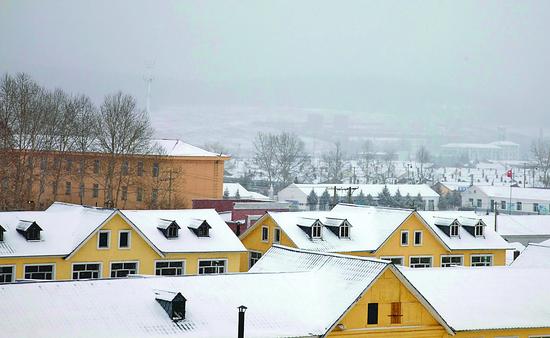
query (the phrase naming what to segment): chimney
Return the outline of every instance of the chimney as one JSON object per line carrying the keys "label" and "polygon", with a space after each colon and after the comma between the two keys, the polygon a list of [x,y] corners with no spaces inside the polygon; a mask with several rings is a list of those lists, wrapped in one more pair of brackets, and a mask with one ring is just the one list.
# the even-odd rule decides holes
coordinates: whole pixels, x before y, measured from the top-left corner
{"label": "chimney", "polygon": [[245,312],[247,309],[247,307],[243,305],[242,305],[238,307],[238,338],[244,338],[244,330],[245,316]]}
{"label": "chimney", "polygon": [[185,319],[186,303],[186,298],[179,292],[176,293],[174,292],[159,290],[155,290],[155,297],[156,301],[160,304],[169,316],[173,321],[177,321]]}

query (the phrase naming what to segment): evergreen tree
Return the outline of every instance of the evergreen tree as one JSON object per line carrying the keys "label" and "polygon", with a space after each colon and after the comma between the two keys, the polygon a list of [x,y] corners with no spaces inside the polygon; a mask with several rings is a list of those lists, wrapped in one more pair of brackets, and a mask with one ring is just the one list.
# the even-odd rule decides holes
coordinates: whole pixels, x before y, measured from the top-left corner
{"label": "evergreen tree", "polygon": [[410,209],[414,208],[413,201],[409,193],[404,197],[403,202],[403,206]]}
{"label": "evergreen tree", "polygon": [[327,210],[328,208],[328,206],[331,200],[331,197],[327,190],[325,190],[321,196],[319,200],[319,210]]}
{"label": "evergreen tree", "polygon": [[240,195],[239,190],[238,188],[235,194],[235,199],[240,199],[241,198]]}
{"label": "evergreen tree", "polygon": [[389,207],[393,205],[392,197],[387,186],[384,186],[383,190],[379,193],[378,198],[378,205],[381,206]]}
{"label": "evergreen tree", "polygon": [[361,190],[358,196],[355,200],[355,204],[362,205],[366,205],[366,201],[365,196],[362,190]]}
{"label": "evergreen tree", "polygon": [[395,194],[393,198],[392,205],[393,207],[400,208],[404,207],[404,201],[399,189],[398,189]]}
{"label": "evergreen tree", "polygon": [[225,199],[229,198],[229,191],[227,187],[224,191],[223,195],[224,199]]}
{"label": "evergreen tree", "polygon": [[420,193],[414,198],[413,202],[414,208],[417,210],[424,210],[425,208],[425,203],[420,194]]}
{"label": "evergreen tree", "polygon": [[365,204],[371,206],[375,206],[376,204],[376,203],[374,199],[371,194],[367,194],[365,201]]}
{"label": "evergreen tree", "polygon": [[449,210],[450,208],[450,203],[449,205],[450,200],[449,198],[450,193],[443,195],[440,196],[438,205],[438,209],[441,210]]}
{"label": "evergreen tree", "polygon": [[307,205],[309,206],[309,210],[311,210],[312,211],[317,209],[317,207],[319,200],[317,195],[313,189],[312,189],[310,193],[307,198]]}

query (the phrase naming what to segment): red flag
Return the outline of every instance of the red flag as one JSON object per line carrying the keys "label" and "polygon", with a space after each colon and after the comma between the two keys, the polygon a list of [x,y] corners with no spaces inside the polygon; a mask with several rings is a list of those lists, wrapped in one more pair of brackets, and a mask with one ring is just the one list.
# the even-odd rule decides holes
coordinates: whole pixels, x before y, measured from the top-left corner
{"label": "red flag", "polygon": [[512,178],[513,174],[512,169],[510,169],[506,172],[506,176],[510,178]]}

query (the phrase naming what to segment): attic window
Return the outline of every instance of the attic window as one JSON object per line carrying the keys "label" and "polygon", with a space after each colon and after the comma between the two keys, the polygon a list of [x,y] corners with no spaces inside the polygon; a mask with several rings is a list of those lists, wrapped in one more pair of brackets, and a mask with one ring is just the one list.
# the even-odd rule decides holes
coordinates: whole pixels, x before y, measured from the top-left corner
{"label": "attic window", "polygon": [[36,241],[40,240],[40,233],[42,230],[38,225],[37,223],[33,221],[29,221],[21,220],[18,224],[16,230],[25,237],[27,241]]}
{"label": "attic window", "polygon": [[349,229],[350,231],[349,223],[347,222],[343,222],[341,226],[339,228],[339,238],[349,238]]}
{"label": "attic window", "polygon": [[160,304],[169,316],[173,321],[177,321],[185,319],[185,312],[186,298],[180,293],[157,290],[155,293],[155,297],[156,301]]}
{"label": "attic window", "polygon": [[175,220],[170,220],[162,219],[161,218],[160,223],[157,227],[161,232],[163,232],[164,236],[169,239],[178,237],[178,231],[180,227]]}
{"label": "attic window", "polygon": [[458,237],[459,235],[459,226],[458,222],[453,222],[450,226],[450,237]]}
{"label": "attic window", "polygon": [[320,222],[316,222],[312,225],[311,230],[311,238],[314,239],[320,239],[322,236],[322,226]]}
{"label": "attic window", "polygon": [[196,220],[192,220],[188,228],[194,232],[197,237],[209,237],[209,231],[211,227],[206,220],[194,219]]}
{"label": "attic window", "polygon": [[476,224],[475,229],[475,237],[483,237],[484,235],[484,230],[483,226],[484,226],[482,222],[480,220],[480,222]]}

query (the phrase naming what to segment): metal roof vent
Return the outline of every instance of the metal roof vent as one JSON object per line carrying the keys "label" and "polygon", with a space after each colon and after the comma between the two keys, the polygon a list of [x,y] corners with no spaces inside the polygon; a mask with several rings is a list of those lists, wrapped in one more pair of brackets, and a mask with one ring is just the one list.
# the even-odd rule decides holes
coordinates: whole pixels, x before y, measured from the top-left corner
{"label": "metal roof vent", "polygon": [[169,316],[171,320],[176,321],[185,319],[185,312],[186,298],[179,292],[174,292],[159,290],[155,290],[155,297],[156,301],[160,304]]}

